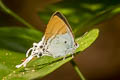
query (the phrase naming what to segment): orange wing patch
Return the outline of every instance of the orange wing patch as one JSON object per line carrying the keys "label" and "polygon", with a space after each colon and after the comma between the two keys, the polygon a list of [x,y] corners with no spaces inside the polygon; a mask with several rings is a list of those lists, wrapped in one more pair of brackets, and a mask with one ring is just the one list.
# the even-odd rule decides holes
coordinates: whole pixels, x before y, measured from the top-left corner
{"label": "orange wing patch", "polygon": [[47,40],[54,35],[63,34],[67,33],[67,26],[64,22],[64,21],[59,18],[59,17],[55,15],[55,16],[52,17],[49,22],[46,29],[45,34],[45,40]]}

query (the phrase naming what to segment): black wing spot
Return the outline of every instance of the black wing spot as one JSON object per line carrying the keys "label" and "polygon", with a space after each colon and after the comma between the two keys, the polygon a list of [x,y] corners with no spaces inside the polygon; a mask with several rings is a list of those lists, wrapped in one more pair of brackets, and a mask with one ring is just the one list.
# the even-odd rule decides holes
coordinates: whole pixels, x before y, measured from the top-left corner
{"label": "black wing spot", "polygon": [[67,42],[68,41],[63,42],[66,44]]}
{"label": "black wing spot", "polygon": [[75,43],[76,46],[79,46],[77,45],[79,44]]}
{"label": "black wing spot", "polygon": [[43,48],[42,44],[40,47],[41,48]]}
{"label": "black wing spot", "polygon": [[42,53],[40,53],[39,56],[42,56]]}
{"label": "black wing spot", "polygon": [[43,50],[44,51],[45,51],[44,47]]}
{"label": "black wing spot", "polygon": [[46,40],[45,45],[47,45],[47,41]]}

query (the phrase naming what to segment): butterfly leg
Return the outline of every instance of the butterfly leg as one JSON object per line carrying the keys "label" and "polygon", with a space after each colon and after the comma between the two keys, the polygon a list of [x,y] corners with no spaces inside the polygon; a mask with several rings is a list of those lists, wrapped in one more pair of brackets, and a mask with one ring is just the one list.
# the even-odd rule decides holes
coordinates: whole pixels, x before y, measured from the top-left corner
{"label": "butterfly leg", "polygon": [[74,55],[76,48],[73,48],[71,54],[72,54],[72,58],[74,58]]}
{"label": "butterfly leg", "polygon": [[66,58],[66,54],[63,58],[64,61]]}
{"label": "butterfly leg", "polygon": [[34,56],[35,55],[30,55],[22,64],[16,65],[16,68],[20,68],[22,66],[26,67],[26,65]]}
{"label": "butterfly leg", "polygon": [[72,53],[72,58],[74,58],[74,53]]}
{"label": "butterfly leg", "polygon": [[33,50],[33,48],[31,48],[27,51],[26,56],[27,58],[31,50]]}
{"label": "butterfly leg", "polygon": [[67,59],[66,58],[66,55],[69,54],[70,50],[71,49],[69,49],[65,51],[65,56],[64,54],[63,60]]}
{"label": "butterfly leg", "polygon": [[[24,66],[25,67],[28,62],[34,57],[38,55],[39,54],[35,54],[38,52],[34,53],[36,52],[33,52],[34,48],[31,48],[27,51],[26,56],[27,58],[28,57],[24,62],[22,64],[16,65],[16,68],[21,68],[19,67]],[[29,58],[28,55],[31,50],[32,50],[31,55],[30,54]]]}
{"label": "butterfly leg", "polygon": [[74,58],[74,50],[75,52],[74,48],[70,48],[66,50],[65,54],[67,55],[68,54],[72,54],[72,58]]}
{"label": "butterfly leg", "polygon": [[36,55],[38,59],[40,57],[40,53],[39,53]]}

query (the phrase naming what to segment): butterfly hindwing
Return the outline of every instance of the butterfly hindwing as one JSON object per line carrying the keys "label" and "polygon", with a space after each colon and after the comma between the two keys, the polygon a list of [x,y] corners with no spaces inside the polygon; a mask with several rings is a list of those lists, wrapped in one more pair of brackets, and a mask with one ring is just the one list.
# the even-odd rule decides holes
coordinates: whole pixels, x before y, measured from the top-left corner
{"label": "butterfly hindwing", "polygon": [[52,56],[55,57],[65,56],[67,53],[72,52],[72,50],[74,47],[74,43],[71,39],[71,36],[67,33],[65,34],[59,35],[55,35],[57,36],[53,39],[52,40],[48,45],[48,49],[47,49]]}

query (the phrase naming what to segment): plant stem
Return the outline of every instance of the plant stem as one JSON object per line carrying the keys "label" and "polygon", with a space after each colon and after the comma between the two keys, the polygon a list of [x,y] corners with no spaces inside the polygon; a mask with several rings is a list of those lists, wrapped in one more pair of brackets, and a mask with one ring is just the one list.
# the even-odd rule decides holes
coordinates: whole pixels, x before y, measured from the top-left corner
{"label": "plant stem", "polygon": [[82,80],[87,80],[85,78],[80,71],[78,66],[77,65],[72,59],[70,62],[72,65],[74,69],[81,79]]}
{"label": "plant stem", "polygon": [[0,0],[0,7],[3,11],[12,16],[19,21],[28,27],[32,29],[34,29],[34,27],[30,24],[27,22],[22,18],[15,13],[7,7],[6,7],[2,1],[3,0]]}

